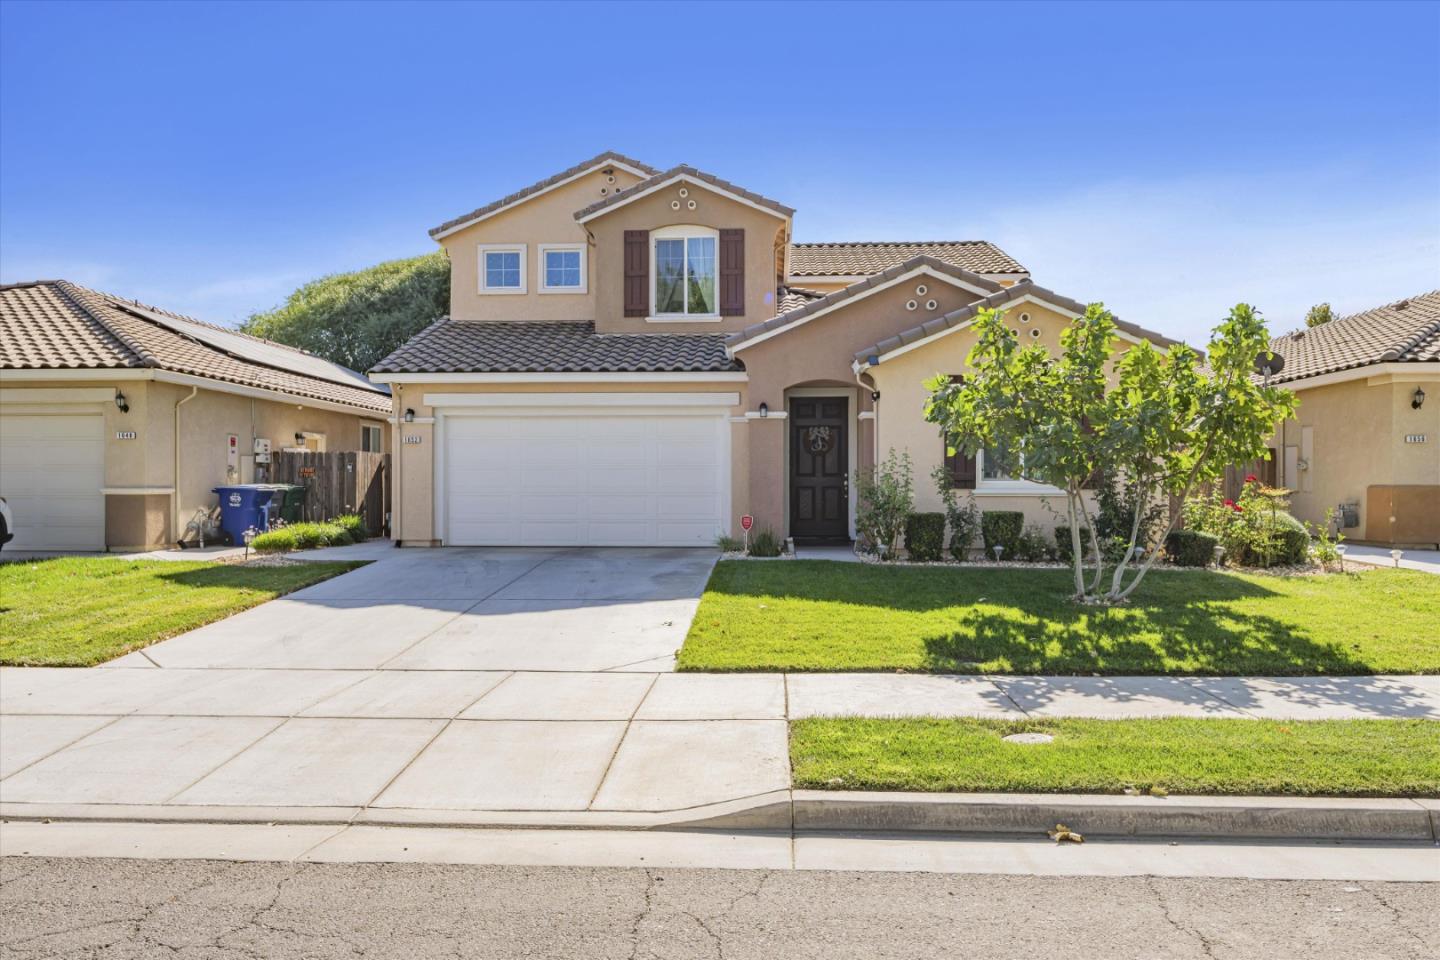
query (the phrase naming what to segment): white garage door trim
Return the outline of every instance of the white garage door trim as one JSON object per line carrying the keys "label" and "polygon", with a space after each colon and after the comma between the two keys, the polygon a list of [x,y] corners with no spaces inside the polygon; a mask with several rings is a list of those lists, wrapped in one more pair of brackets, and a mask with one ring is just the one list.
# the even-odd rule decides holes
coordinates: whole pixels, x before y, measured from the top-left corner
{"label": "white garage door trim", "polygon": [[0,419],[0,495],[6,496],[15,524],[15,537],[7,547],[12,550],[103,550],[105,546],[105,502],[103,497],[105,454],[105,422],[102,414],[18,414],[7,411]]}
{"label": "white garage door trim", "polygon": [[[589,531],[575,537],[582,545],[708,545],[712,536],[730,529],[732,484],[729,412],[740,400],[736,393],[697,393],[491,394],[425,394],[424,401],[435,406],[434,459],[434,528],[446,544],[465,545],[468,538],[453,535],[449,525],[453,516],[447,458],[450,427],[457,419],[487,418],[506,421],[602,418],[613,421],[634,418],[656,423],[674,417],[709,427],[715,447],[717,529],[705,536],[703,544],[698,539],[667,536],[657,522],[651,537],[638,539]],[[533,541],[538,544],[557,545],[542,535]],[[518,537],[503,542],[525,545]],[[583,517],[576,521],[583,528]]]}

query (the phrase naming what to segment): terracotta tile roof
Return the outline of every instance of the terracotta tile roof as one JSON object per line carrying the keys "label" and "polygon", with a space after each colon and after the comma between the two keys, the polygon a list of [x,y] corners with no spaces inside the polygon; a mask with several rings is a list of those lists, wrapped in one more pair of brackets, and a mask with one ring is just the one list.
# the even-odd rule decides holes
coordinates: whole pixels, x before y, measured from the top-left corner
{"label": "terracotta tile roof", "polygon": [[917,256],[926,255],[979,274],[1028,273],[1024,267],[995,245],[985,241],[925,241],[910,242],[803,243],[791,245],[789,275],[797,277],[808,276],[862,276],[878,273]]}
{"label": "terracotta tile roof", "polygon": [[[1029,295],[1073,313],[1082,314],[1086,309],[1086,305],[1035,284],[1026,279],[956,310],[909,328],[856,352],[854,356],[856,361],[863,364],[868,362],[868,358],[880,356],[899,348],[952,328],[959,327],[973,320],[982,309],[1001,309],[1021,297]],[[1177,341],[1132,323],[1115,318],[1115,324],[1121,330],[1160,347],[1174,345]]]}
{"label": "terracotta tile roof", "polygon": [[363,376],[299,350],[93,290],[62,280],[0,285],[0,369],[92,369],[149,368],[197,376],[380,412],[391,409],[388,391],[365,380]]}
{"label": "terracotta tile roof", "polygon": [[592,323],[503,321],[497,322],[456,321],[445,318],[425,329],[376,365],[372,373],[580,372],[718,372],[744,369],[727,356],[722,334],[597,334]]}
{"label": "terracotta tile roof", "polygon": [[1270,379],[1273,384],[1385,362],[1440,362],[1440,289],[1365,311],[1333,320],[1327,323],[1272,339],[1271,350],[1285,358],[1284,370]]}
{"label": "terracotta tile roof", "polygon": [[484,206],[445,222],[429,231],[432,238],[455,227],[499,210],[597,166],[609,162],[619,163],[639,170],[649,177],[658,172],[654,167],[612,151],[605,151],[598,155]]}
{"label": "terracotta tile roof", "polygon": [[723,191],[743,198],[787,217],[793,216],[795,210],[776,201],[688,165],[683,164],[658,173],[628,188],[587,206],[574,214],[576,220],[587,219],[605,209],[632,199],[638,195],[680,176],[685,176]]}
{"label": "terracotta tile roof", "polygon": [[726,345],[733,350],[747,342],[786,326],[823,310],[827,310],[873,288],[886,285],[918,267],[926,266],[985,291],[1002,291],[1006,289],[999,284],[964,269],[926,255],[919,255],[844,288],[822,296],[796,303],[793,307],[771,319],[754,324],[726,337]]}

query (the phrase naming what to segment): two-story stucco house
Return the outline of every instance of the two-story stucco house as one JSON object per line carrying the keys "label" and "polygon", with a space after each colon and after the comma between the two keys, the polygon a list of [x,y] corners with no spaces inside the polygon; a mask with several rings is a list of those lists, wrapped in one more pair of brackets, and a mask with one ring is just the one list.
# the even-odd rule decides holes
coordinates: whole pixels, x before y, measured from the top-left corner
{"label": "two-story stucco house", "polygon": [[[924,380],[938,372],[961,373],[974,336],[968,329],[980,307],[1004,308],[1025,341],[1058,345],[1059,332],[1084,305],[1034,283],[1023,266],[987,242],[794,244],[794,209],[688,165],[660,171],[616,153],[605,153],[433,229],[452,261],[452,311],[376,366],[372,379],[390,384],[396,412],[397,538],[410,545],[706,545],[722,533],[738,534],[742,514],[783,537],[846,540],[855,534],[851,477],[893,449],[913,457],[919,509],[939,508],[928,474],[946,460],[944,439],[923,417]],[[985,509],[1021,509],[1043,522],[1046,488],[1005,474],[979,458],[948,463],[955,486],[972,489]],[[1171,340],[1122,322],[1126,342]]]}

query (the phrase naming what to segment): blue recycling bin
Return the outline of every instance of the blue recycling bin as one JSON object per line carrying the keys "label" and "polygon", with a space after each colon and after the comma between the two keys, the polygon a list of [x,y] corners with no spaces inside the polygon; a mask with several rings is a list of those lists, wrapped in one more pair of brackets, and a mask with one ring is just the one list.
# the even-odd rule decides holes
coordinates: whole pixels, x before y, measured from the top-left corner
{"label": "blue recycling bin", "polygon": [[269,529],[269,507],[276,490],[271,485],[255,484],[218,486],[212,490],[218,495],[221,512],[221,527],[235,545],[244,545],[246,531],[252,528],[261,533]]}

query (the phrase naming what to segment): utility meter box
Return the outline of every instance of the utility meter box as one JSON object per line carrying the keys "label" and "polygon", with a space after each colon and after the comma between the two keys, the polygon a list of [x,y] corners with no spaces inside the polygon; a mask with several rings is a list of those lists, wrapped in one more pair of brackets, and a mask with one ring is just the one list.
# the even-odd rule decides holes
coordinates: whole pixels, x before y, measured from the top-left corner
{"label": "utility meter box", "polygon": [[256,438],[254,441],[254,462],[257,464],[269,464],[271,461],[271,452],[270,441],[265,438]]}

